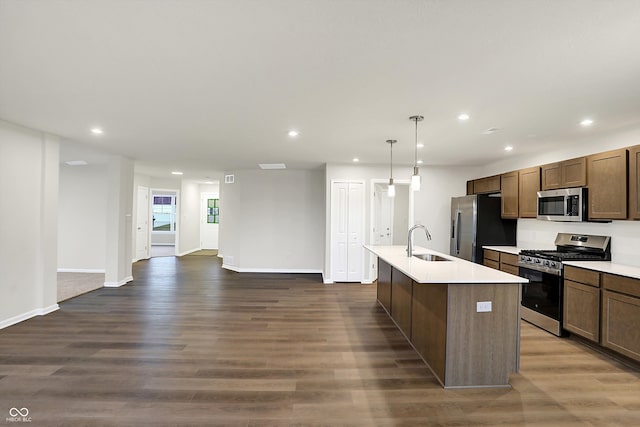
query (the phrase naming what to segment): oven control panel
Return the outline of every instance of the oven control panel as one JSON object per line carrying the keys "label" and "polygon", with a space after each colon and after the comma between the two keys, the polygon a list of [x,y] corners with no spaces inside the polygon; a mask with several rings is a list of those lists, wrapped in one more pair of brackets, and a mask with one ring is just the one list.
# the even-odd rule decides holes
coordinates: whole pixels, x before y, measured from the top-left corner
{"label": "oven control panel", "polygon": [[529,268],[533,270],[539,271],[556,275],[560,276],[562,273],[562,263],[559,261],[550,260],[528,255],[524,255],[520,254],[518,260],[518,264],[520,267]]}

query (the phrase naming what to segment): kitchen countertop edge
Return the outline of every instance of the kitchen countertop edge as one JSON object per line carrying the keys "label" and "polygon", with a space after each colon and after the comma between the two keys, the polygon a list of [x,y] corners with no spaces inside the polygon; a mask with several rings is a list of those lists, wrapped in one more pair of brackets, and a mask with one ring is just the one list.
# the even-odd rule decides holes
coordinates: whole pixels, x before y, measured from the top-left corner
{"label": "kitchen countertop edge", "polygon": [[527,279],[477,264],[432,250],[420,247],[414,247],[414,254],[431,254],[440,256],[450,261],[426,261],[413,257],[406,257],[406,247],[397,245],[364,245],[364,248],[385,261],[418,283],[480,284],[485,283],[528,283]]}

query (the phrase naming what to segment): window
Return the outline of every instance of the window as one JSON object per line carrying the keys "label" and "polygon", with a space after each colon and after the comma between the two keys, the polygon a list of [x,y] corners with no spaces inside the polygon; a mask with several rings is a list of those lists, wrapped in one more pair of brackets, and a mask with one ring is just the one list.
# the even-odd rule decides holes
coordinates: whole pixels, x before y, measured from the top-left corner
{"label": "window", "polygon": [[175,232],[176,228],[176,196],[153,196],[153,204],[152,208],[153,218],[153,231],[168,231]]}
{"label": "window", "polygon": [[219,199],[208,199],[207,202],[207,223],[211,223],[218,224],[219,222],[219,207],[218,205]]}

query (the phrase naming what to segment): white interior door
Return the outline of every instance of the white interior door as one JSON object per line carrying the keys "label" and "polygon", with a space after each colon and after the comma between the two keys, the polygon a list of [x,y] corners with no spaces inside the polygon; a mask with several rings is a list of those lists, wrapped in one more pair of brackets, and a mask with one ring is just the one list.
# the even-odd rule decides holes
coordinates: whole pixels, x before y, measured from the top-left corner
{"label": "white interior door", "polygon": [[139,186],[137,190],[137,204],[136,227],[136,244],[135,259],[147,259],[150,255],[149,240],[150,236],[149,229],[149,190],[147,187]]}
{"label": "white interior door", "polygon": [[347,281],[348,231],[348,183],[342,182],[332,182],[331,199],[331,279],[334,281]]}
{"label": "white interior door", "polygon": [[388,196],[386,185],[377,184],[374,193],[374,245],[391,245],[393,240],[393,214],[394,206],[393,199]]}
{"label": "white interior door", "polygon": [[333,182],[331,189],[331,280],[339,282],[361,282],[363,278],[363,262],[364,256],[363,252],[364,232],[364,184],[360,182]]}
{"label": "white interior door", "polygon": [[363,262],[364,256],[363,252],[364,232],[364,185],[361,183],[349,183],[348,216],[348,237],[347,274],[347,282],[358,282],[362,281],[363,275]]}

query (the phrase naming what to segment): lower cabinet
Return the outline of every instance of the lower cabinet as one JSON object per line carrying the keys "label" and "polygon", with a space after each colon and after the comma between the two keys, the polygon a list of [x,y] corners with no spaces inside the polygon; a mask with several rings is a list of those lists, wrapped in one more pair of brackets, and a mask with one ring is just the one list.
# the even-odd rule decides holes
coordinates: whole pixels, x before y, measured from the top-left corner
{"label": "lower cabinet", "polygon": [[564,267],[564,293],[563,316],[563,328],[568,331],[581,336],[595,342],[599,342],[600,330],[600,273],[595,271],[568,266]]}
{"label": "lower cabinet", "polygon": [[518,255],[487,249],[483,249],[483,265],[494,269],[499,270],[515,275],[519,275],[518,259]]}
{"label": "lower cabinet", "polygon": [[609,274],[603,274],[601,342],[603,346],[613,350],[633,359],[640,361],[640,280]]}
{"label": "lower cabinet", "polygon": [[392,268],[391,305],[390,315],[408,339],[411,339],[412,296],[412,287],[413,283],[412,279],[396,270]]}
{"label": "lower cabinet", "polygon": [[500,253],[497,251],[487,249],[483,249],[483,265],[492,268],[500,270],[499,269],[500,257]]}
{"label": "lower cabinet", "polygon": [[377,293],[377,299],[387,312],[391,312],[391,291],[392,269],[391,265],[379,259],[378,266]]}

